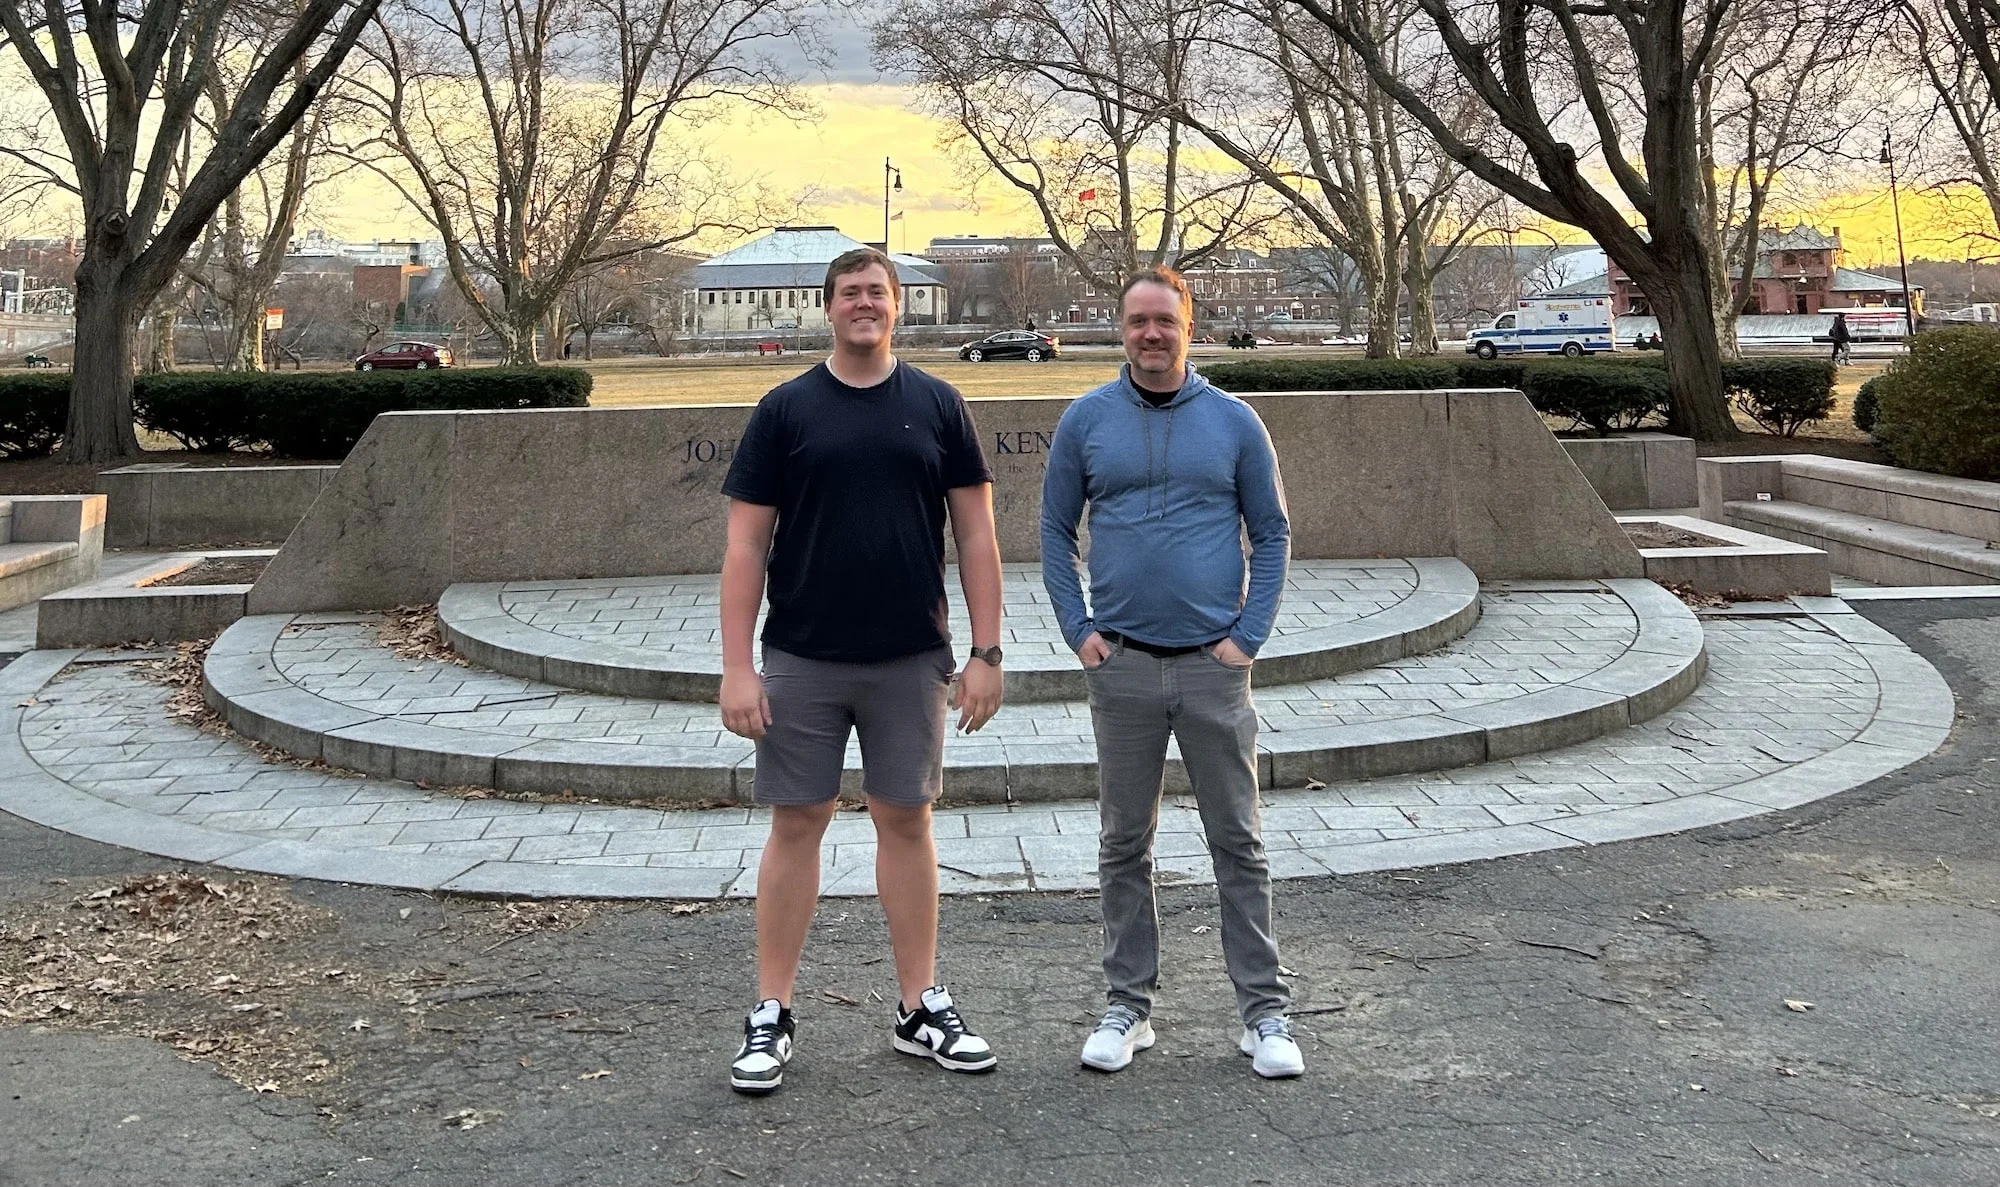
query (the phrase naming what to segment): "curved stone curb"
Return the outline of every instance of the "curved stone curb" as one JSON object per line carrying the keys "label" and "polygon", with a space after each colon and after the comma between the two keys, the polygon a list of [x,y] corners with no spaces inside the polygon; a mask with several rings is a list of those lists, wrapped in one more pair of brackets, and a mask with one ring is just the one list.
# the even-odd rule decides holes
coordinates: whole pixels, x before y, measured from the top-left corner
{"label": "curved stone curb", "polygon": [[1701,623],[1683,603],[1652,581],[1617,578],[1600,583],[1626,602],[1638,621],[1638,636],[1626,651],[1605,667],[1560,686],[1460,711],[1262,735],[1273,768],[1267,786],[1300,786],[1310,781],[1339,782],[1455,767],[1519,756],[1591,739],[1651,718],[1679,703],[1698,685],[1707,665]]}
{"label": "curved stone curb", "polygon": [[[504,674],[585,691],[662,700],[714,702],[719,692],[721,665],[718,653],[666,654],[618,644],[580,639],[526,623],[503,608],[502,593],[510,589],[628,587],[638,579],[622,578],[567,582],[469,583],[450,586],[440,598],[437,615],[452,648],[472,663]],[[1459,559],[1406,558],[1417,579],[1415,589],[1397,604],[1349,622],[1273,637],[1258,658],[1254,682],[1269,686],[1327,678],[1432,650],[1463,636],[1480,618],[1478,578]],[[1008,701],[1018,703],[1083,700],[1088,694],[1083,673],[1067,654],[1008,661]]]}
{"label": "curved stone curb", "polygon": [[[573,793],[607,799],[750,802],[754,747],[737,739],[699,748],[532,738],[401,721],[339,703],[292,684],[276,666],[272,648],[293,618],[280,615],[244,619],[228,628],[211,648],[203,671],[206,700],[240,733],[296,755],[367,774],[435,785],[467,785],[538,794]],[[1705,660],[1701,624],[1681,602],[1650,581],[1626,579],[1591,584],[1621,597],[1639,624],[1635,641],[1610,664],[1558,687],[1458,711],[1265,734],[1259,760],[1260,787],[1300,786],[1314,779],[1332,782],[1468,765],[1578,742],[1645,720],[1683,699],[1699,682]],[[1096,749],[1085,742],[1012,737],[950,746],[945,757],[951,803],[1042,802],[1095,796]],[[1168,773],[1178,789],[1185,777],[1176,760]]]}
{"label": "curved stone curb", "polygon": [[[173,859],[294,877],[479,895],[522,897],[675,898],[710,899],[754,893],[755,871],[708,867],[605,867],[415,855],[281,841],[176,821],[114,803],[71,786],[40,767],[21,740],[22,706],[81,653],[74,651],[28,652],[0,673],[0,810],[65,833]],[[1890,634],[1859,616],[1830,609],[1809,615],[1813,621],[1843,640],[1868,664],[1880,694],[1870,722],[1856,738],[1777,772],[1669,800],[1532,823],[1489,827],[1433,836],[1270,852],[1274,877],[1293,878],[1456,863],[1678,832],[1810,803],[1865,784],[1928,755],[1947,740],[1955,716],[1952,694],[1935,669]],[[1092,884],[1087,875],[1066,873],[1018,880],[943,878],[946,893],[999,893],[1080,888]],[[872,893],[864,871],[836,871],[828,878],[827,895]],[[1209,882],[1204,860],[1161,858],[1189,882]]]}

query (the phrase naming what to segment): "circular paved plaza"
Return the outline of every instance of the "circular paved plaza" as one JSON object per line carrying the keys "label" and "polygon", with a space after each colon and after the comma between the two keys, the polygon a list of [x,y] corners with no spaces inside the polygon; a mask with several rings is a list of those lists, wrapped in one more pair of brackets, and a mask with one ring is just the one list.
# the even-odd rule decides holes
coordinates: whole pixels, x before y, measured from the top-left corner
{"label": "circular paved plaza", "polygon": [[[229,730],[175,716],[144,652],[30,652],[0,674],[7,695],[0,731],[0,807],[53,828],[170,857],[295,876],[476,893],[694,898],[752,894],[763,835],[749,745],[721,731],[711,697],[717,670],[712,577],[454,586],[439,608],[455,657],[410,658],[384,641],[381,615],[327,614],[247,618],[226,631],[206,660],[206,696]],[[1647,581],[1477,584],[1455,560],[1299,562],[1258,681],[1264,831],[1275,875],[1293,877],[1469,860],[1670,832],[1797,805],[1861,784],[1930,753],[1951,728],[1951,695],[1929,664],[1835,599],[1805,598],[1695,613]],[[935,815],[942,886],[953,893],[1094,888],[1097,820],[1088,711],[1030,565],[1007,568],[1011,701],[984,732],[947,743],[947,797]],[[1159,827],[1160,877],[1193,882],[1210,878],[1203,835],[1176,761]],[[836,819],[824,853],[826,894],[873,893],[873,825],[858,813]]]}

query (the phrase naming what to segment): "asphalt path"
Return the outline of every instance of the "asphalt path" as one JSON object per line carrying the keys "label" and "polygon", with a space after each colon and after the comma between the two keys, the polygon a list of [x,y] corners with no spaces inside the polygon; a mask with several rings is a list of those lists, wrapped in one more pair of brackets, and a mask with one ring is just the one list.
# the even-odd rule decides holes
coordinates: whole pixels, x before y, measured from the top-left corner
{"label": "asphalt path", "polygon": [[[341,968],[329,987],[284,998],[279,1033],[328,1060],[309,1082],[285,1073],[260,1094],[170,1047],[177,997],[165,991],[134,1000],[139,1017],[108,1025],[0,1022],[0,1184],[575,1183],[1328,1184],[1990,1184],[2000,1180],[2000,1059],[1995,1056],[1999,808],[2000,624],[1982,600],[1861,606],[1941,668],[1960,699],[1960,726],[1944,750],[1906,771],[1816,804],[1690,834],[1469,865],[1280,884],[1278,924],[1309,1067],[1301,1081],[1259,1082],[1237,1052],[1211,889],[1175,888],[1162,896],[1166,975],[1155,1047],[1118,1076],[1081,1071],[1075,1056],[1098,1000],[1096,902],[1072,895],[948,899],[943,912],[943,975],[1002,1060],[991,1076],[955,1076],[890,1050],[886,938],[873,904],[830,900],[817,922],[799,997],[800,1048],[781,1093],[759,1101],[732,1095],[724,1081],[751,985],[752,914],[745,904],[674,915],[662,905],[533,908],[305,883],[282,887],[320,920],[271,959]],[[33,912],[160,864],[0,818],[0,912]]]}

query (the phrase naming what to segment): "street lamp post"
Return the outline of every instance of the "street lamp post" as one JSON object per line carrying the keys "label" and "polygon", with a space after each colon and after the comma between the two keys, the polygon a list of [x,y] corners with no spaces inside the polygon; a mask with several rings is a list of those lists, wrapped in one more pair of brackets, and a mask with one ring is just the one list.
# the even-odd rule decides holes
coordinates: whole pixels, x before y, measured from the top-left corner
{"label": "street lamp post", "polygon": [[1879,162],[1888,168],[1892,200],[1892,215],[1895,226],[1906,328],[1906,339],[1915,337],[1914,315],[1908,278],[1903,232],[1900,220],[1899,191],[1894,159],[1891,150],[1889,133],[1885,130],[1880,151]]}
{"label": "street lamp post", "polygon": [[892,184],[894,192],[899,192],[903,189],[900,171],[893,166],[889,157],[885,157],[884,192],[883,209],[884,225],[883,248],[886,255],[890,249],[891,198]]}
{"label": "street lamp post", "polygon": [[[900,171],[893,166],[890,158],[885,156],[884,165],[884,190],[883,213],[884,220],[883,251],[885,255],[891,254],[890,232],[891,228],[891,204],[892,182],[894,191],[899,192],[903,189]],[[892,274],[890,280],[892,285],[897,285],[900,295],[899,276]],[[899,321],[902,313],[899,300]]]}

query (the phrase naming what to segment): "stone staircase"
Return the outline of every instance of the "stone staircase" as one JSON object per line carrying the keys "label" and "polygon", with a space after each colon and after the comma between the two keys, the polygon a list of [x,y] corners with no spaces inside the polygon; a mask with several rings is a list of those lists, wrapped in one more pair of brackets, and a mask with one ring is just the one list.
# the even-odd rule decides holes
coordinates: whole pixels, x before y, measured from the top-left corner
{"label": "stone staircase", "polygon": [[[624,800],[749,803],[755,771],[751,745],[721,731],[713,702],[719,674],[714,578],[669,577],[454,585],[440,601],[440,621],[456,653],[448,659],[403,655],[383,640],[381,614],[319,613],[250,616],[229,627],[209,650],[204,695],[242,735],[335,767],[428,785]],[[1450,558],[1295,562],[1283,612],[1257,669],[1262,785],[1281,788],[1435,770],[1523,756],[1612,733],[1668,710],[1697,687],[1706,665],[1702,626],[1683,604],[1647,580],[1524,582],[1480,587],[1463,564]],[[1047,611],[1034,565],[1007,566],[1009,706],[980,734],[949,737],[945,754],[948,801],[999,803],[1091,798],[1095,790],[1095,756],[1080,678]],[[849,746],[849,786],[858,790],[859,748]],[[1186,787],[1177,756],[1170,755],[1169,788]]]}
{"label": "stone staircase", "polygon": [[2000,583],[2000,485],[1816,455],[1703,459],[1697,463],[1703,518],[1825,550],[1834,572],[1893,587]]}

